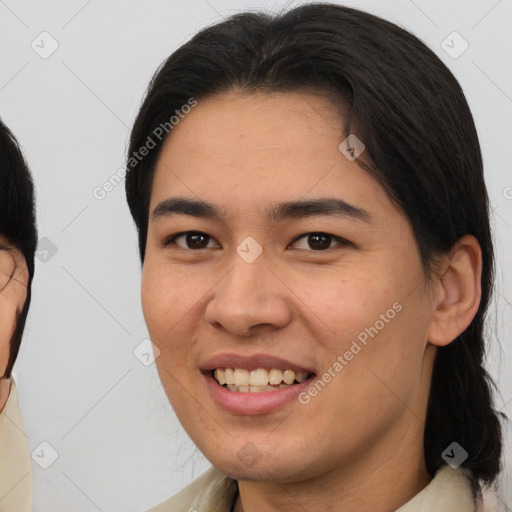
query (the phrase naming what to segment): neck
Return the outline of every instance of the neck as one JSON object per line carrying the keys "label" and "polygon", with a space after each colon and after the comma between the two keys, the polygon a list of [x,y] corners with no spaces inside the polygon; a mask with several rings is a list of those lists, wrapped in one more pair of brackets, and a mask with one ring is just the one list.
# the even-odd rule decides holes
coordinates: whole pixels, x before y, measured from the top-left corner
{"label": "neck", "polygon": [[363,510],[375,512],[385,512],[394,511],[406,503],[427,486],[431,478],[426,468],[422,449],[418,450],[417,443],[412,443],[412,439],[403,438],[395,446],[394,452],[390,457],[389,444],[386,458],[377,445],[357,459],[357,461],[344,468],[338,468],[305,481],[286,483],[275,481],[238,481],[239,491],[233,512],[277,512],[293,510],[329,510],[333,512],[359,512]]}

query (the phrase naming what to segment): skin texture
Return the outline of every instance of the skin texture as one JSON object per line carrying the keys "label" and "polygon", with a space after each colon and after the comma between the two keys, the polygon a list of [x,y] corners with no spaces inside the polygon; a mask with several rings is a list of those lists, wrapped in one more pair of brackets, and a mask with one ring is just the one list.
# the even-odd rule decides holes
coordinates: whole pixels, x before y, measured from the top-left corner
{"label": "skin texture", "polygon": [[[395,510],[431,481],[424,463],[423,432],[430,377],[437,346],[446,345],[468,326],[477,310],[480,296],[480,247],[472,236],[463,237],[450,254],[439,257],[437,271],[427,281],[409,222],[374,179],[337,149],[343,134],[343,115],[326,98],[308,93],[256,93],[246,95],[233,91],[203,100],[171,132],[159,157],[152,189],[150,212],[162,201],[177,196],[210,201],[223,209],[225,222],[182,215],[150,217],[142,283],[143,310],[152,341],[161,352],[157,360],[159,374],[168,397],[187,433],[216,468],[240,482],[236,510],[244,512],[290,510]],[[396,302],[403,308],[306,406],[295,400],[274,413],[247,416],[221,410],[211,398],[199,368],[208,357],[224,352],[251,355],[257,353],[272,354],[314,369],[317,377],[331,367],[364,329],[374,325]],[[272,222],[265,215],[266,209],[278,202],[335,196],[370,213],[371,223],[347,217],[321,216]],[[189,249],[183,236],[165,247],[164,243],[171,235],[190,229],[210,235],[206,249]],[[250,265],[236,253],[236,247],[249,235],[263,248],[263,253]],[[333,236],[327,250],[312,250],[306,233],[323,232]],[[254,465],[247,464],[236,455],[248,441],[253,444],[260,458]]]}
{"label": "skin texture", "polygon": [[26,298],[28,278],[28,271],[25,259],[19,250],[12,248],[6,239],[0,236],[0,245],[6,249],[0,249],[0,377],[0,411],[4,407],[10,392],[10,380],[3,377],[9,360],[10,342],[16,326],[16,315],[23,307]]}

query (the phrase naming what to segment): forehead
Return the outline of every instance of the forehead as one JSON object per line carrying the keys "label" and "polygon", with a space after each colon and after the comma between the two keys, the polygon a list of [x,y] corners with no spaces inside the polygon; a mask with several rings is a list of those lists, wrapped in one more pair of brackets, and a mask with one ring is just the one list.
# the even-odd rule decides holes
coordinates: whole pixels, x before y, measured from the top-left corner
{"label": "forehead", "polygon": [[176,125],[166,140],[157,163],[152,191],[151,208],[171,195],[197,196],[212,201],[245,204],[292,200],[310,195],[341,195],[353,202],[361,201],[379,203],[389,203],[389,199],[381,186],[353,161],[349,161],[337,148],[345,137],[343,107],[325,97],[301,92],[243,94],[236,92],[229,92],[198,101],[197,106]]}
{"label": "forehead", "polygon": [[206,148],[210,152],[219,146],[219,152],[223,152],[227,144],[233,145],[232,150],[242,149],[247,150],[252,148],[257,150],[288,146],[297,147],[297,140],[305,141],[309,136],[331,138],[334,130],[339,131],[342,126],[343,118],[340,114],[343,110],[343,105],[335,109],[335,104],[324,96],[298,92],[272,93],[259,92],[248,94],[232,91],[199,100],[197,106],[179,122],[166,141],[165,145],[173,147],[176,138],[185,151],[189,144],[196,149]]}

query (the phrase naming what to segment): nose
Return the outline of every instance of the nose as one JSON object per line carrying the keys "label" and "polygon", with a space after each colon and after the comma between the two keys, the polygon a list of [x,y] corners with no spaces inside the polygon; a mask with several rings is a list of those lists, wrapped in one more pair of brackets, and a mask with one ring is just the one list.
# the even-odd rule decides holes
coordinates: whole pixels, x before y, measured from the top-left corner
{"label": "nose", "polygon": [[206,308],[205,315],[206,321],[218,329],[222,328],[231,333],[240,336],[250,336],[262,331],[282,328],[289,324],[292,317],[290,295],[289,290],[277,276],[275,271],[268,268],[267,263],[263,257],[249,264],[235,253],[231,268],[223,278],[218,282],[213,291],[213,295]]}

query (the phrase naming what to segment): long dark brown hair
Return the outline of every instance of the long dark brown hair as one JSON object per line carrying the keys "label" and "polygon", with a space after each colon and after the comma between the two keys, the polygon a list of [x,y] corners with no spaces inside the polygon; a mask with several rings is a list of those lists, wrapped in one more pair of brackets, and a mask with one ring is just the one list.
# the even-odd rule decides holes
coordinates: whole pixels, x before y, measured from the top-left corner
{"label": "long dark brown hair", "polygon": [[[24,305],[17,315],[15,331],[11,340],[9,360],[5,373],[2,377],[9,378],[18,354],[31,299],[31,286],[34,273],[34,258],[37,245],[37,233],[35,215],[34,192],[33,182],[23,155],[16,139],[4,123],[0,119],[0,234],[8,240],[9,244],[21,251],[27,263],[29,277],[26,300]],[[0,247],[0,251],[6,249]]]}

